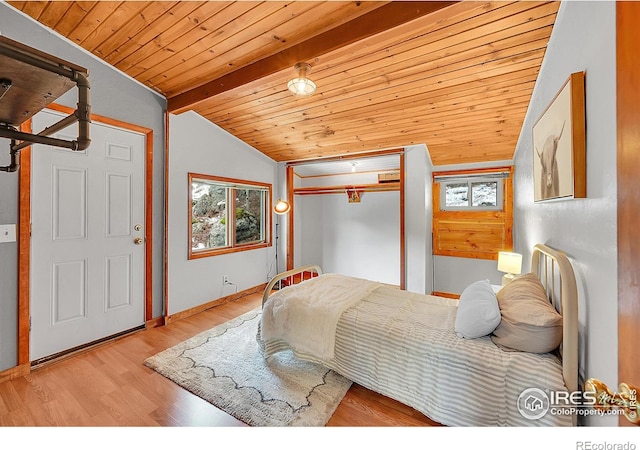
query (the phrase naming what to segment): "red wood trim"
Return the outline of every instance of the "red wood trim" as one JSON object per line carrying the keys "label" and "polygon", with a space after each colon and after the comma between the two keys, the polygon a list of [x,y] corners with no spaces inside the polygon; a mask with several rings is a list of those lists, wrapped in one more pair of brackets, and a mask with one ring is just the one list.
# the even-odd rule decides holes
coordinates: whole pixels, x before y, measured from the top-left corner
{"label": "red wood trim", "polygon": [[272,244],[268,243],[261,243],[257,244],[251,244],[234,247],[228,247],[212,250],[191,251],[189,255],[190,260],[226,254],[235,253],[252,250],[269,247]]}
{"label": "red wood trim", "polygon": [[435,183],[435,178],[439,176],[445,176],[452,175],[450,176],[465,175],[470,175],[487,173],[508,172],[512,172],[514,166],[499,166],[497,167],[486,168],[470,169],[459,170],[445,171],[433,172],[432,175]]}
{"label": "red wood trim", "polygon": [[400,214],[400,289],[405,291],[406,287],[406,248],[405,225],[405,155],[404,152],[400,154],[400,198],[399,202]]}
{"label": "red wood trim", "polygon": [[[353,172],[349,171],[348,172],[327,174],[315,175],[302,176],[296,173],[296,177],[303,179],[324,178],[328,176],[336,177],[339,176],[353,176]],[[378,174],[384,171],[377,170],[360,170],[356,173],[361,174],[369,174],[371,173]],[[392,169],[385,169],[384,172],[397,172],[399,169],[394,170]]]}
{"label": "red wood trim", "polygon": [[[27,373],[29,372],[30,354],[30,260],[31,226],[31,193],[30,189],[31,171],[31,146],[21,149],[19,157],[18,207],[19,211],[18,222],[18,296],[18,335],[17,364],[21,367],[27,367]],[[30,119],[21,125],[22,132],[32,133],[32,123]]]}
{"label": "red wood trim", "polygon": [[[19,378],[28,375],[31,371],[31,367],[29,363],[21,364],[12,368],[5,370],[0,372],[0,384],[4,382]],[[28,132],[24,130],[20,131]]]}
{"label": "red wood trim", "polygon": [[164,316],[160,316],[150,320],[145,321],[145,327],[148,328],[154,328],[163,326],[167,323]]}
{"label": "red wood trim", "polygon": [[[637,25],[640,20],[640,3],[632,2],[616,2],[616,15],[617,115],[617,212],[618,232],[617,236],[618,284],[618,384],[623,382],[640,387],[640,363],[637,357],[637,347],[640,340],[640,328],[638,324],[640,320],[640,268],[637,262],[640,251],[640,242],[637,237],[637,229],[640,222],[640,184],[637,171],[640,166],[640,134],[638,133],[640,93],[638,89],[638,75],[640,71],[640,61],[637,57]],[[631,422],[621,416],[619,422],[619,426],[630,426]]]}
{"label": "red wood trim", "polygon": [[149,129],[145,134],[146,153],[145,158],[145,269],[146,273],[145,278],[145,320],[148,321],[153,318],[153,225],[153,215],[152,213],[153,205],[153,131]]}
{"label": "red wood trim", "polygon": [[374,184],[352,185],[327,186],[323,187],[312,187],[298,188],[294,189],[294,195],[301,195],[331,194],[336,193],[341,194],[345,193],[346,189],[354,189],[359,191],[368,192],[398,191],[402,190],[400,182],[395,183]]}
{"label": "red wood trim", "polygon": [[168,238],[169,184],[169,162],[170,157],[169,153],[170,125],[170,114],[165,110],[165,124],[164,163],[164,210],[163,253],[163,279],[163,315],[166,324],[169,308],[169,295],[168,256]]}
{"label": "red wood trim", "polygon": [[287,259],[286,257],[287,270],[292,270],[294,266],[294,224],[295,220],[294,195],[294,175],[293,166],[286,165],[286,177],[287,197],[291,207],[289,212],[287,215],[288,222],[287,239]]}
{"label": "red wood trim", "polygon": [[455,299],[459,299],[460,298],[460,294],[449,293],[447,292],[433,291],[431,295],[447,298]]}

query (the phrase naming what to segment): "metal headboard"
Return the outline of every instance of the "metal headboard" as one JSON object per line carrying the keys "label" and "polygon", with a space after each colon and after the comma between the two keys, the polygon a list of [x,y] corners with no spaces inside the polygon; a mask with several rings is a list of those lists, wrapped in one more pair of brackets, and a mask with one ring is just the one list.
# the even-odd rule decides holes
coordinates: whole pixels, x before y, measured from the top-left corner
{"label": "metal headboard", "polygon": [[566,386],[570,392],[578,391],[578,293],[575,275],[571,264],[566,254],[543,244],[536,244],[532,250],[531,271],[536,274],[545,288],[548,297],[556,309],[562,314],[563,322],[563,337],[560,349],[562,358],[563,376]]}

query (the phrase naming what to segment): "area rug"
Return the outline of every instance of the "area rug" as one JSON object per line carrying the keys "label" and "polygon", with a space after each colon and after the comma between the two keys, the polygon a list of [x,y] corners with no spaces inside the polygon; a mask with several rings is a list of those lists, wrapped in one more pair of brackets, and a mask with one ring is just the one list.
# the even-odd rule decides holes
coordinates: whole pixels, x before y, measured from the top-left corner
{"label": "area rug", "polygon": [[144,364],[191,392],[245,423],[254,426],[324,426],[333,413],[351,385],[351,381],[330,370],[319,365],[299,360],[290,352],[281,352],[265,360],[261,352],[256,338],[261,312],[259,308],[211,329],[145,360]]}

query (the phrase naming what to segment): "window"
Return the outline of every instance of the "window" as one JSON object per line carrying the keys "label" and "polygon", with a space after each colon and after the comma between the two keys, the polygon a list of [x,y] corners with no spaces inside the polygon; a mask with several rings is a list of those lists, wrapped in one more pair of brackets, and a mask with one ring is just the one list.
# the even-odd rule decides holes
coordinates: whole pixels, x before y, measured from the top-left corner
{"label": "window", "polygon": [[441,181],[440,192],[441,196],[440,200],[441,210],[503,210],[503,204],[502,198],[503,190],[503,186],[502,175],[497,175],[494,177],[474,177],[458,178],[448,181]]}
{"label": "window", "polygon": [[189,259],[264,247],[270,245],[270,229],[269,216],[271,197],[271,185],[262,183],[195,174],[189,174],[190,214]]}
{"label": "window", "polygon": [[512,167],[481,169],[470,171],[444,172],[434,173],[433,196],[433,255],[488,259],[496,259],[498,251],[512,248],[512,224],[513,220],[512,189]]}

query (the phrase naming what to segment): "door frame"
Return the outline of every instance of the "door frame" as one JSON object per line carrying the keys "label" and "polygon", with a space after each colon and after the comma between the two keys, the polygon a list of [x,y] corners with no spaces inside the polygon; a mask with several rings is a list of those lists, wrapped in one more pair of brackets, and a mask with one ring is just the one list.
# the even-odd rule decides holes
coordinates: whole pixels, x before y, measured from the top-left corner
{"label": "door frame", "polygon": [[[637,237],[637,225],[640,218],[640,210],[638,206],[638,182],[636,169],[640,163],[640,141],[637,131],[637,124],[640,117],[637,106],[640,99],[640,93],[637,88],[638,73],[640,73],[640,62],[636,56],[637,22],[640,18],[640,4],[633,2],[616,2],[616,41],[617,137],[617,215],[618,243],[617,247],[618,277],[618,383],[624,382],[640,387],[640,363],[635,356],[640,338],[640,330],[637,325],[640,320],[640,287],[638,283],[640,272],[637,263],[637,256],[640,249]],[[621,416],[618,423],[622,426],[632,426],[631,422]]]}
{"label": "door frame", "polygon": [[400,280],[399,286],[401,290],[406,290],[406,247],[405,224],[405,147],[393,149],[351,154],[347,156],[332,158],[300,160],[288,162],[286,166],[286,183],[287,197],[290,205],[290,209],[288,213],[286,249],[286,270],[292,270],[294,267],[294,244],[295,220],[294,207],[295,203],[294,168],[297,165],[306,164],[323,161],[341,161],[347,159],[354,159],[379,156],[384,155],[398,155],[400,172],[399,177],[399,215],[400,221],[399,226],[400,230],[399,243],[400,272],[399,276]]}
{"label": "door frame", "polygon": [[[31,146],[22,149],[20,154],[19,185],[19,199],[18,203],[19,213],[18,243],[18,362],[15,375],[22,376],[30,373],[30,292],[31,208]],[[153,164],[153,129],[144,127],[91,113],[91,121],[144,134],[146,139],[145,148],[145,195],[145,265],[144,296],[145,323],[148,327],[152,318],[152,268],[153,262],[152,249],[153,245],[152,234]],[[74,108],[52,103],[46,109],[63,113],[68,115],[74,113]],[[24,131],[31,132],[31,121],[27,121]]]}

